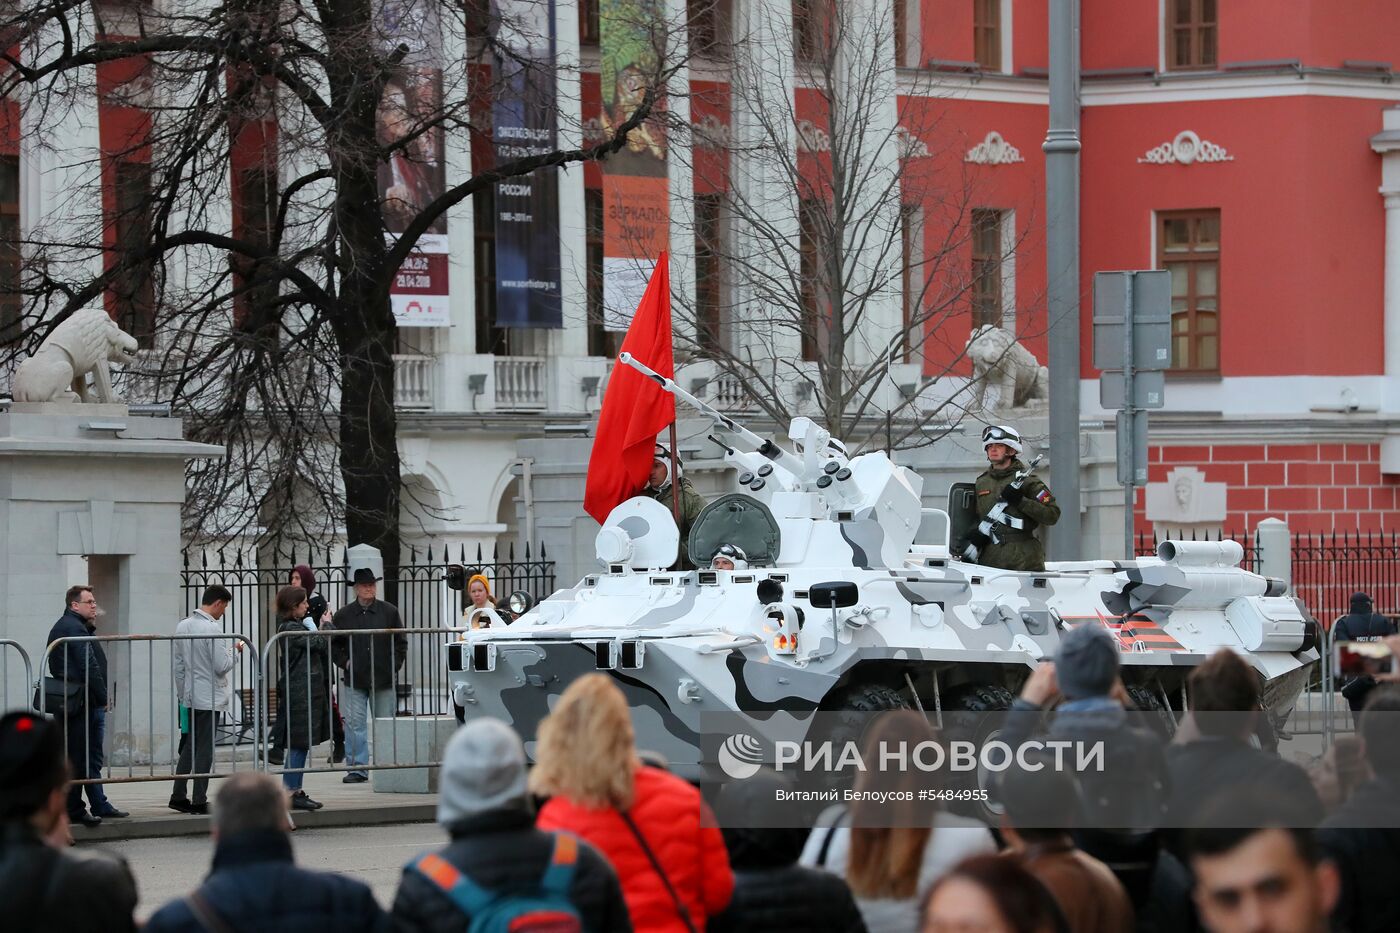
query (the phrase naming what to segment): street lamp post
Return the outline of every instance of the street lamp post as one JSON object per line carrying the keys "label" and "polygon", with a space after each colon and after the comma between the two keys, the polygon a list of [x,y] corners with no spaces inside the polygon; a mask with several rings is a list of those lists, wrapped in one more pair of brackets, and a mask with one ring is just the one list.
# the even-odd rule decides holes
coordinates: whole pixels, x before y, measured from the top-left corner
{"label": "street lamp post", "polygon": [[1047,263],[1050,471],[1061,512],[1060,520],[1049,529],[1049,554],[1056,560],[1075,560],[1081,557],[1080,512],[1080,435],[1079,192],[1079,0],[1050,0],[1049,97],[1049,128],[1042,148],[1046,155]]}

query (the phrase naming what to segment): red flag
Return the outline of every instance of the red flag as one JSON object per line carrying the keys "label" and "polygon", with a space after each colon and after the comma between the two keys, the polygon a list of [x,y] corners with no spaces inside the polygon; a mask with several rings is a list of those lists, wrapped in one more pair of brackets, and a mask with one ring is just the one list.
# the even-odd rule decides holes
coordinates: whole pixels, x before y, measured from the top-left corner
{"label": "red flag", "polygon": [[[656,435],[675,420],[675,399],[655,382],[620,361],[614,364],[603,401],[587,474],[584,509],[601,523],[613,508],[639,492],[646,483],[654,458]],[[659,257],[646,290],[620,348],[661,375],[674,379],[668,260],[665,251]]]}

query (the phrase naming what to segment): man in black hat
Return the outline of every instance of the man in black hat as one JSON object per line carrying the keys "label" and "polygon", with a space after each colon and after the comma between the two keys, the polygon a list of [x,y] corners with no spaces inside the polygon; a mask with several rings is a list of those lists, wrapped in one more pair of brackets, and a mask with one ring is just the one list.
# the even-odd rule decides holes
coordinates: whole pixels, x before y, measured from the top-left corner
{"label": "man in black hat", "polygon": [[8,930],[116,931],[135,930],[133,914],[137,899],[136,885],[125,862],[102,853],[77,853],[58,847],[66,844],[66,793],[69,775],[60,725],[28,713],[10,713],[0,719],[0,903],[4,910],[3,927]]}
{"label": "man in black hat", "polygon": [[[342,780],[346,783],[362,783],[368,780],[367,771],[354,768],[370,764],[369,717],[393,717],[395,710],[397,676],[405,661],[408,647],[406,634],[385,634],[372,635],[354,634],[332,638],[332,658],[344,673],[340,708],[345,720],[347,761],[352,768]],[[397,607],[377,598],[377,585],[380,579],[371,568],[361,567],[354,571],[352,581],[356,599],[334,613],[331,627],[341,633],[382,629],[404,629]]]}

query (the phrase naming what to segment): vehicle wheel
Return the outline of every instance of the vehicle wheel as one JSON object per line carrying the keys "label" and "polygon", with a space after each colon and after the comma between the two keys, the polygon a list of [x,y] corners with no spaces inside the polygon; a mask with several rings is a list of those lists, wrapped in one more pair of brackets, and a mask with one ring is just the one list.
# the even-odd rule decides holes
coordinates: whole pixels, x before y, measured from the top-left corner
{"label": "vehicle wheel", "polygon": [[876,712],[888,710],[912,708],[902,692],[884,685],[872,684],[849,689],[841,699],[839,709],[856,712]]}
{"label": "vehicle wheel", "polygon": [[856,742],[858,746],[863,742],[866,729],[874,718],[873,714],[885,711],[911,708],[911,704],[902,692],[882,684],[867,684],[849,687],[833,696],[823,705],[827,724],[824,728],[825,735],[820,738],[833,742],[838,750],[847,742]]}
{"label": "vehicle wheel", "polygon": [[[866,731],[878,713],[911,708],[911,704],[903,692],[882,684],[852,685],[831,695],[822,703],[817,722],[807,736],[807,740],[815,745],[824,742],[831,743],[833,754],[840,755],[847,743],[854,743],[858,749],[864,745]],[[830,787],[848,788],[857,775],[848,773],[833,780]],[[824,808],[826,804],[812,804],[809,815],[813,821]]]}
{"label": "vehicle wheel", "polygon": [[1149,687],[1142,685],[1126,686],[1126,691],[1133,704],[1142,715],[1138,719],[1138,724],[1149,726],[1162,737],[1164,741],[1170,741],[1176,730],[1176,721],[1160,695]]}
{"label": "vehicle wheel", "polygon": [[[943,705],[944,712],[952,714],[948,739],[970,741],[979,748],[1000,734],[1000,717],[989,715],[1010,709],[1015,696],[1009,690],[999,685],[975,684],[953,693]],[[980,820],[990,826],[997,826],[1003,810],[995,798],[994,776],[979,765],[977,771],[961,775],[954,775],[949,789],[987,792],[987,800],[956,801],[946,806],[948,810]],[[956,714],[981,714],[973,716]]]}
{"label": "vehicle wheel", "polygon": [[946,705],[947,708],[970,712],[995,712],[1009,709],[1015,697],[1007,688],[996,685],[981,684],[968,687],[955,693]]}

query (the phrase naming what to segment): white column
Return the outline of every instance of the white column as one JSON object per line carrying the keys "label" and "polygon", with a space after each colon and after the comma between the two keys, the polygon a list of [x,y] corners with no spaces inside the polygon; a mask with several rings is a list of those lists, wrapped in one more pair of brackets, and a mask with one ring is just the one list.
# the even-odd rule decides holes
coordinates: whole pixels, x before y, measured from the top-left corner
{"label": "white column", "polygon": [[[563,309],[563,330],[551,332],[550,349],[552,356],[584,357],[587,352],[587,263],[584,167],[581,162],[560,170],[558,189],[561,247],[561,293]],[[580,44],[578,31],[579,17],[577,0],[556,0],[556,89],[558,113],[558,144],[561,149],[577,148],[584,145],[579,56]]]}
{"label": "white column", "polygon": [[1370,143],[1373,150],[1382,155],[1382,183],[1379,192],[1383,198],[1385,213],[1384,280],[1384,371],[1386,386],[1383,404],[1385,412],[1400,411],[1400,105],[1383,111],[1383,131],[1372,137]]}
{"label": "white column", "polygon": [[[1384,200],[1385,216],[1384,295],[1384,371],[1387,381],[1387,410],[1400,409],[1400,188],[1382,187],[1381,192]],[[1387,164],[1400,155],[1399,151],[1395,156],[1386,156]]]}
{"label": "white column", "polygon": [[837,87],[831,111],[832,160],[840,160],[851,183],[843,213],[847,222],[842,250],[850,294],[870,296],[848,309],[861,314],[861,324],[850,340],[851,363],[865,365],[884,355],[902,324],[899,270],[902,264],[900,218],[900,154],[896,129],[898,114],[893,13],[889,0],[851,0],[842,6],[836,68]]}
{"label": "white column", "polygon": [[[21,114],[21,135],[25,142],[21,164],[31,163],[21,182],[31,193],[22,202],[21,228],[26,236],[53,244],[98,242],[103,221],[101,194],[101,175],[95,66],[87,66],[73,70],[58,82],[74,90],[73,98],[45,108],[40,101],[28,101]],[[78,281],[99,276],[104,268],[100,250],[50,248],[48,273],[57,279]],[[43,29],[37,61],[43,63],[58,55],[65,38],[52,23]],[[93,39],[91,17],[79,17],[71,42],[81,48]]]}
{"label": "white column", "polygon": [[[691,308],[695,307],[693,146],[694,140],[689,128],[692,123],[691,112],[689,66],[681,63],[669,80],[666,105],[678,125],[687,128],[673,134],[668,141],[667,173],[670,217],[670,283],[675,306]],[[666,0],[665,13],[671,29],[670,42],[675,55],[683,58],[688,55],[687,0]],[[695,322],[687,314],[673,319],[673,329],[689,331],[692,341]]]}
{"label": "white column", "polygon": [[[465,378],[453,363],[454,357],[475,353],[475,308],[474,207],[472,198],[466,198],[448,212],[450,326],[437,343],[443,378],[440,408],[455,409],[466,408]],[[445,93],[464,98],[471,92],[471,79],[467,70],[468,43],[458,17],[444,17],[444,64],[443,81]],[[444,148],[446,183],[449,188],[466,182],[471,176],[471,135],[466,132],[445,133]],[[444,106],[451,106],[455,101],[444,99]]]}
{"label": "white column", "polygon": [[733,269],[734,316],[730,338],[736,354],[748,346],[764,358],[801,359],[800,341],[792,329],[774,325],[790,319],[791,311],[770,308],[777,300],[796,301],[797,295],[774,295],[774,286],[786,279],[785,269],[800,265],[797,197],[790,174],[783,166],[795,163],[793,34],[790,0],[736,0],[734,12],[734,58],[731,94],[733,237],[733,255],[745,258],[744,268]]}

